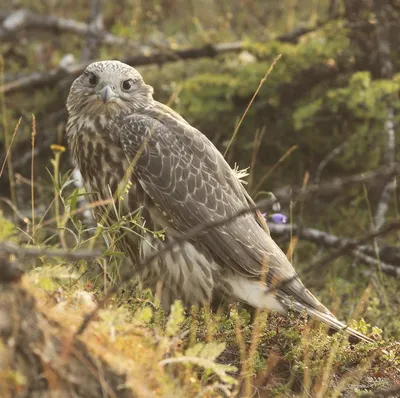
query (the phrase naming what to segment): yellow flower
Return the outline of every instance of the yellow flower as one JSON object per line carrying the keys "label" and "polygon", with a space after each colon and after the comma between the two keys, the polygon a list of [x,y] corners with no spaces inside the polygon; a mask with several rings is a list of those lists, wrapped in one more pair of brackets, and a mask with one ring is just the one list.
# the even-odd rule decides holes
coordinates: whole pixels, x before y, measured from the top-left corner
{"label": "yellow flower", "polygon": [[66,151],[66,148],[64,146],[56,144],[52,144],[49,148],[56,152],[60,152],[62,153]]}

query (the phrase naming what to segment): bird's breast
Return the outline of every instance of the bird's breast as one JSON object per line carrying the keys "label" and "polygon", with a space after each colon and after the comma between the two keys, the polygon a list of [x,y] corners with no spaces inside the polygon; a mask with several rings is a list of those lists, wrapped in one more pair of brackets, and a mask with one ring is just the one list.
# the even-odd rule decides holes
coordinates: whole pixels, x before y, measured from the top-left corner
{"label": "bird's breast", "polygon": [[95,128],[101,127],[90,121],[83,123],[70,123],[67,127],[67,137],[74,161],[80,170],[83,178],[86,190],[90,193],[90,200],[103,203],[105,201],[111,203],[113,212],[117,209],[119,213],[118,216],[123,215],[136,210],[143,205],[144,197],[144,193],[137,181],[135,175],[131,172],[129,173],[129,163],[121,146],[118,140],[106,131],[99,131]]}

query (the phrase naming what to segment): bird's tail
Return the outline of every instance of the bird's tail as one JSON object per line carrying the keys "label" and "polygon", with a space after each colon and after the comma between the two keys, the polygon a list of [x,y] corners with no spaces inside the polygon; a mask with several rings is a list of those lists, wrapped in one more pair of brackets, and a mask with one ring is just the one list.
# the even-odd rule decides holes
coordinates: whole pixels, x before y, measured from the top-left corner
{"label": "bird's tail", "polygon": [[286,306],[300,313],[305,311],[310,317],[325,324],[330,327],[338,331],[342,330],[359,340],[367,342],[373,342],[374,340],[355,330],[351,328],[344,323],[340,321],[332,314],[327,310],[327,312],[323,312],[310,306],[300,303],[288,297],[284,294],[277,292],[277,299],[282,302]]}
{"label": "bird's tail", "polygon": [[341,322],[325,307],[302,285],[303,292],[303,296],[306,297],[308,302],[289,295],[278,288],[276,290],[272,289],[269,292],[266,285],[259,281],[251,280],[237,276],[229,279],[229,285],[234,296],[239,300],[257,308],[275,310],[284,315],[291,309],[300,313],[305,311],[312,318],[325,324],[330,327],[338,331],[342,330],[359,340],[369,342],[373,342],[373,340],[359,332],[349,327],[345,324]]}

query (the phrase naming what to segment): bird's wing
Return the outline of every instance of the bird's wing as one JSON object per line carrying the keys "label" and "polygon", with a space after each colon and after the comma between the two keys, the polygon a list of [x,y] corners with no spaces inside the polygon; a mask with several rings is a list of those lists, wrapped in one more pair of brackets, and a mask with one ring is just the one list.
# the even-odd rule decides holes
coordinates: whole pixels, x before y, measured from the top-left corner
{"label": "bird's wing", "polygon": [[[148,115],[133,115],[124,120],[120,132],[120,137],[123,148],[138,180],[159,210],[175,228],[184,234],[200,224],[204,224],[231,216],[249,205],[244,188],[233,171],[216,148],[203,134],[172,114],[158,113]],[[234,283],[233,288],[238,290],[244,289],[235,296],[239,299],[260,308],[293,309],[299,312],[304,310],[311,316],[336,329],[346,328],[344,324],[338,321],[303,285],[289,261],[267,232],[256,222],[255,214],[247,214],[236,218],[233,221],[211,229],[205,234],[198,237],[204,245],[228,267],[237,271],[226,279]],[[265,284],[258,281],[266,270],[264,264],[268,267],[267,282],[280,284],[272,294],[265,294]],[[363,340],[370,341],[367,337],[351,329],[347,328],[347,332]],[[256,297],[255,303],[250,301],[249,297]],[[263,294],[256,295],[259,288]],[[281,284],[282,280],[291,282]]]}
{"label": "bird's wing", "polygon": [[[208,223],[231,216],[248,206],[245,190],[234,172],[216,148],[204,135],[184,121],[160,111],[147,114],[134,114],[123,121],[120,132],[120,137],[123,148],[129,160],[134,163],[133,171],[145,191],[151,198],[158,209],[178,231],[184,233],[199,225]],[[249,277],[260,277],[268,267],[268,278],[280,280],[293,277],[296,273],[284,254],[277,245],[255,220],[255,214],[246,214],[226,224],[210,230],[199,238],[217,256],[228,266],[233,268],[238,272]]]}

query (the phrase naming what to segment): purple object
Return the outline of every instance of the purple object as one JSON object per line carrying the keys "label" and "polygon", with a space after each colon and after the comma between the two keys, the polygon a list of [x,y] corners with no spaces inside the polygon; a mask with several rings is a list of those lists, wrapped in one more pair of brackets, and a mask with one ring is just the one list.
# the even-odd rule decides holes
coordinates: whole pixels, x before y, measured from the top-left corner
{"label": "purple object", "polygon": [[283,214],[279,213],[275,213],[270,216],[270,217],[272,221],[276,224],[286,224],[287,222],[287,216]]}

